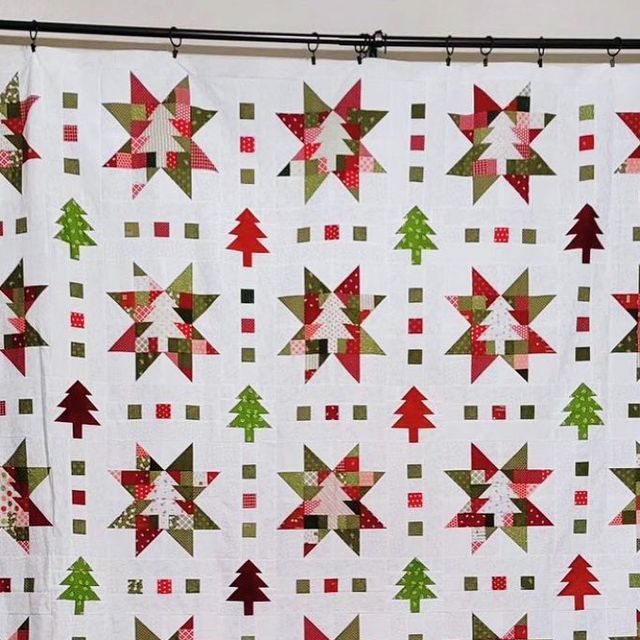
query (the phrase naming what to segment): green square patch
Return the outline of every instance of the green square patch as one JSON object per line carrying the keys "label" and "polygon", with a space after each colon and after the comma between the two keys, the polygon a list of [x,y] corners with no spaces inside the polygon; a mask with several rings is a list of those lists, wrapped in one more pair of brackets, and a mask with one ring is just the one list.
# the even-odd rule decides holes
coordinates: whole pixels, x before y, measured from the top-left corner
{"label": "green square patch", "polygon": [[200,579],[186,578],[185,581],[185,591],[187,594],[200,593]]}
{"label": "green square patch", "polygon": [[628,575],[628,584],[630,588],[640,588],[640,574],[638,573],[631,573],[629,574]]}
{"label": "green square patch", "polygon": [[353,241],[367,241],[367,227],[363,226],[353,226]]}
{"label": "green square patch", "polygon": [[136,238],[140,236],[140,232],[139,223],[130,221],[128,222],[124,222],[124,238]]}
{"label": "green square patch", "polygon": [[573,640],[587,640],[587,632],[584,630],[577,630],[573,632]]}
{"label": "green square patch", "polygon": [[244,168],[240,170],[240,180],[241,184],[255,184],[255,170],[250,168]]}
{"label": "green square patch", "polygon": [[62,97],[62,104],[63,108],[68,109],[78,109],[78,94],[71,92],[63,92]]}
{"label": "green square patch", "polygon": [[241,289],[240,292],[241,303],[249,304],[253,304],[255,299],[255,293],[253,289]]}
{"label": "green square patch", "polygon": [[574,519],[573,524],[573,534],[587,534],[587,519]]}
{"label": "green square patch", "polygon": [[23,592],[26,593],[33,593],[35,589],[35,579],[32,577],[25,577],[23,581]]}
{"label": "green square patch", "polygon": [[409,303],[423,303],[423,289],[416,287],[412,287],[408,289],[408,299]]}
{"label": "green square patch", "polygon": [[423,360],[423,354],[422,349],[409,349],[407,353],[407,363],[410,365],[421,365]]}
{"label": "green square patch", "polygon": [[423,640],[423,634],[419,634],[411,633],[413,634],[408,634],[408,640]]}
{"label": "green square patch", "polygon": [[535,419],[535,405],[520,405],[520,419],[524,420],[528,420]]}
{"label": "green square patch", "polygon": [[584,346],[582,347],[575,347],[575,362],[586,361],[590,361],[590,346]]}
{"label": "green square patch", "polygon": [[80,342],[71,342],[70,347],[70,354],[72,357],[76,357],[85,358],[85,344]]}
{"label": "green square patch", "polygon": [[20,217],[15,220],[15,232],[17,235],[27,233],[28,229],[28,219],[25,217]]}
{"label": "green square patch", "polygon": [[413,103],[411,106],[411,119],[425,119],[426,115],[426,107],[425,103]]}
{"label": "green square patch", "polygon": [[628,417],[631,418],[640,418],[640,404],[638,403],[631,403],[629,404],[628,405]]}
{"label": "green square patch", "polygon": [[297,243],[305,243],[310,241],[311,237],[311,231],[309,227],[303,227],[297,229]]}
{"label": "green square patch", "polygon": [[133,595],[139,595],[143,594],[143,581],[140,579],[127,579],[127,593]]}
{"label": "green square patch", "polygon": [[424,168],[421,166],[409,166],[409,182],[415,182],[422,183],[424,179]]}
{"label": "green square patch", "polygon": [[353,405],[352,412],[353,420],[367,420],[367,405]]}
{"label": "green square patch", "polygon": [[407,479],[418,479],[422,478],[422,464],[407,464]]}
{"label": "green square patch", "polygon": [[423,521],[409,521],[408,524],[408,536],[416,537],[423,536]]}
{"label": "green square patch", "polygon": [[76,282],[69,282],[69,293],[70,297],[78,298],[82,299],[84,292],[83,284]]}
{"label": "green square patch", "polygon": [[310,594],[310,580],[306,579],[296,579],[296,594]]}
{"label": "green square patch", "polygon": [[185,405],[185,418],[188,420],[200,420],[200,405]]}
{"label": "green square patch", "polygon": [[464,405],[464,420],[478,420],[478,407],[475,405]]}
{"label": "green square patch", "polygon": [[241,362],[246,363],[255,363],[255,348],[251,347],[243,347],[241,350]]}
{"label": "green square patch", "polygon": [[242,464],[242,478],[247,480],[252,479],[256,479],[257,475],[257,470],[255,464]]}
{"label": "green square patch", "polygon": [[74,534],[78,534],[82,535],[86,534],[86,521],[82,519],[73,519],[72,524],[72,530]]}
{"label": "green square patch", "polygon": [[580,105],[579,110],[579,120],[581,121],[594,119],[594,107],[593,103],[588,105]]}
{"label": "green square patch", "polygon": [[520,581],[520,586],[521,590],[535,590],[535,576],[521,576]]}
{"label": "green square patch", "polygon": [[26,415],[33,413],[33,400],[30,398],[20,398],[18,401],[18,413]]}
{"label": "green square patch", "polygon": [[577,300],[581,302],[589,302],[590,300],[590,287],[584,286],[578,286]]}
{"label": "green square patch", "polygon": [[75,158],[63,158],[63,169],[64,173],[74,175],[80,175],[80,164],[79,159]]}
{"label": "green square patch", "polygon": [[478,243],[480,240],[480,228],[465,228],[465,243]]}
{"label": "green square patch", "polygon": [[257,534],[257,523],[253,522],[242,522],[242,538],[255,538]]}
{"label": "green square patch", "polygon": [[595,169],[594,165],[583,165],[579,167],[579,181],[585,181],[594,180],[595,174]]}
{"label": "green square patch", "polygon": [[634,226],[632,230],[632,240],[635,241],[640,241],[640,227]]}
{"label": "green square patch", "polygon": [[476,576],[464,576],[464,591],[478,591],[478,580]]}
{"label": "green square patch", "polygon": [[184,235],[185,239],[199,239],[199,223],[192,223],[188,222],[184,224]]}
{"label": "green square patch", "polygon": [[84,460],[71,460],[71,475],[76,476],[84,476],[86,472],[86,465]]}
{"label": "green square patch", "polygon": [[254,120],[255,116],[255,107],[254,103],[247,103],[241,102],[239,105],[239,115],[240,119]]}
{"label": "green square patch", "polygon": [[589,461],[576,461],[575,464],[575,476],[584,477],[589,475]]}
{"label": "green square patch", "polygon": [[296,409],[296,421],[307,421],[311,420],[311,406],[297,406]]}
{"label": "green square patch", "polygon": [[367,583],[366,578],[352,578],[352,592],[367,592]]}
{"label": "green square patch", "polygon": [[142,405],[138,404],[128,404],[127,407],[127,419],[132,420],[137,420],[142,418]]}
{"label": "green square patch", "polygon": [[536,244],[537,240],[537,233],[536,229],[522,229],[522,244]]}

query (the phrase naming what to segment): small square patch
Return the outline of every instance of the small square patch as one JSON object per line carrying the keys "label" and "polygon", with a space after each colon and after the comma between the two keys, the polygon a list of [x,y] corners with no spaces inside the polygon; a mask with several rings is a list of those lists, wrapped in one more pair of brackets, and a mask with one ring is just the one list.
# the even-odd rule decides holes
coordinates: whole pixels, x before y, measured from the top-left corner
{"label": "small square patch", "polygon": [[160,595],[168,595],[172,593],[172,579],[158,579],[157,582],[156,592]]}
{"label": "small square patch", "polygon": [[155,411],[155,415],[156,419],[171,419],[171,413],[172,409],[171,404],[167,403],[160,403],[156,404]]}
{"label": "small square patch", "polygon": [[494,227],[494,243],[508,243],[510,234],[508,227]]}
{"label": "small square patch", "polygon": [[408,289],[408,299],[409,303],[423,303],[423,288],[415,288],[413,287]]}
{"label": "small square patch", "polygon": [[584,361],[590,361],[590,346],[585,346],[583,347],[575,347],[575,362]]}
{"label": "small square patch", "polygon": [[306,579],[296,579],[296,594],[310,594],[310,580]]}
{"label": "small square patch", "polygon": [[423,353],[421,349],[409,349],[407,355],[407,363],[410,365],[421,365],[423,360]]}
{"label": "small square patch", "polygon": [[589,302],[590,300],[590,287],[584,286],[579,286],[578,289],[577,296],[577,300],[583,302]]}
{"label": "small square patch", "polygon": [[584,490],[574,491],[574,506],[588,506],[588,491]]}
{"label": "small square patch", "polygon": [[69,282],[69,293],[70,297],[78,298],[83,299],[83,291],[84,291],[82,283],[74,282]]}
{"label": "small square patch", "polygon": [[28,415],[33,414],[33,400],[30,398],[20,398],[18,401],[18,413],[22,415]]}
{"label": "small square patch", "polygon": [[589,475],[589,461],[577,461],[575,464],[575,476],[580,477],[584,477]]}
{"label": "small square patch", "polygon": [[367,591],[367,583],[366,578],[352,578],[352,592],[358,592],[358,593]]}
{"label": "small square patch", "polygon": [[478,591],[478,580],[476,576],[464,576],[464,591]]}
{"label": "small square patch", "polygon": [[367,405],[353,405],[352,412],[353,420],[367,420]]}
{"label": "small square patch", "polygon": [[253,493],[244,493],[242,496],[242,509],[255,509],[257,506],[257,494]]}
{"label": "small square patch", "polygon": [[128,222],[124,222],[124,238],[135,238],[140,236],[140,232],[139,223],[130,221]]}
{"label": "small square patch", "polygon": [[587,632],[583,630],[578,630],[573,632],[573,640],[587,640]]}
{"label": "small square patch", "polygon": [[324,240],[339,240],[340,236],[340,229],[339,225],[332,224],[330,225],[325,225],[324,230]]}
{"label": "small square patch", "polygon": [[298,406],[296,409],[296,421],[307,421],[311,420],[311,406]]}
{"label": "small square patch", "polygon": [[339,580],[336,578],[324,578],[324,593],[337,593],[339,590]]}
{"label": "small square patch", "polygon": [[521,576],[520,581],[520,586],[521,590],[535,590],[535,576]]}
{"label": "small square patch", "polygon": [[62,104],[63,108],[68,109],[78,109],[78,94],[71,92],[63,92],[62,97]]}
{"label": "small square patch", "polygon": [[422,183],[424,179],[424,168],[421,166],[411,166],[409,169],[409,182],[415,182]]}
{"label": "small square patch", "polygon": [[363,226],[353,226],[353,241],[367,241],[367,227]]}
{"label": "small square patch", "polygon": [[15,220],[15,233],[18,235],[27,233],[28,229],[28,221],[26,217],[20,217]]}
{"label": "small square patch", "polygon": [[240,180],[241,184],[248,184],[253,185],[255,182],[255,170],[251,168],[244,168],[240,170]]}
{"label": "small square patch", "polygon": [[188,222],[184,224],[184,235],[185,239],[199,239],[199,223],[190,223]]}
{"label": "small square patch", "polygon": [[310,227],[303,227],[297,229],[297,243],[305,243],[310,241],[311,237],[311,232]]}
{"label": "small square patch", "polygon": [[254,522],[242,522],[242,538],[255,538],[257,534],[257,524]]}
{"label": "small square patch", "polygon": [[83,313],[77,312],[70,312],[70,326],[73,328],[85,328],[85,317]]}
{"label": "small square patch", "polygon": [[33,593],[35,589],[35,578],[31,577],[25,577],[23,580],[23,592],[26,593]]}
{"label": "small square patch", "polygon": [[423,536],[423,521],[409,521],[408,524],[408,536],[417,537]]}
{"label": "small square patch", "polygon": [[425,148],[425,135],[410,135],[410,151],[423,151]]}
{"label": "small square patch", "polygon": [[581,316],[576,318],[576,332],[589,332],[590,328],[590,318],[587,316]]}
{"label": "small square patch", "polygon": [[640,588],[640,573],[630,573],[628,576],[628,583],[630,588]]}
{"label": "small square patch", "polygon": [[85,344],[80,342],[71,342],[70,347],[70,354],[72,357],[76,357],[85,358]]}
{"label": "small square patch", "polygon": [[251,334],[255,333],[255,319],[251,318],[241,318],[241,332],[247,334]]}
{"label": "small square patch", "polygon": [[200,579],[188,578],[185,581],[185,592],[188,594],[200,593]]}
{"label": "small square patch", "polygon": [[579,150],[584,151],[593,150],[595,141],[593,133],[579,136]]}
{"label": "small square patch", "polygon": [[154,222],[153,228],[154,230],[154,237],[170,237],[170,222]]}
{"label": "small square patch", "polygon": [[478,407],[475,405],[465,405],[464,408],[464,420],[478,420]]}
{"label": "small square patch", "polygon": [[255,348],[251,347],[242,347],[241,350],[241,362],[246,363],[255,363]]}
{"label": "small square patch", "polygon": [[528,229],[522,229],[522,244],[536,244],[537,238],[537,229],[532,229],[526,228]]}
{"label": "small square patch", "polygon": [[64,173],[74,175],[80,175],[80,164],[79,159],[75,158],[63,158],[63,169]]}
{"label": "small square patch", "polygon": [[407,464],[407,479],[418,479],[422,478],[422,464]]}
{"label": "small square patch", "polygon": [[86,521],[82,519],[73,519],[72,524],[72,530],[74,534],[85,535],[86,533]]}
{"label": "small square patch", "polygon": [[594,119],[594,107],[593,103],[588,105],[581,105],[579,108],[579,120],[581,121],[586,120],[590,120]]}
{"label": "small square patch", "polygon": [[411,106],[411,119],[425,119],[426,113],[426,107],[425,103],[413,103]]}
{"label": "small square patch", "polygon": [[142,418],[142,405],[138,404],[129,404],[127,407],[127,418],[131,420],[136,420]]}
{"label": "small square patch", "polygon": [[249,480],[256,479],[257,475],[256,464],[242,464],[242,479]]}
{"label": "small square patch", "polygon": [[628,405],[628,417],[631,418],[640,418],[640,404],[638,403],[631,403],[629,404]]}
{"label": "small square patch", "polygon": [[325,408],[325,420],[330,421],[334,421],[339,420],[339,405],[327,405]]}
{"label": "small square patch", "polygon": [[480,228],[465,228],[465,243],[478,243],[480,240]]}
{"label": "small square patch", "polygon": [[200,405],[185,405],[185,418],[188,420],[200,420]]}
{"label": "small square patch", "polygon": [[71,460],[71,475],[76,476],[84,476],[86,471],[85,461],[81,460]]}
{"label": "small square patch", "polygon": [[255,117],[255,107],[254,103],[247,103],[241,102],[239,105],[239,115],[240,119],[253,120]]}
{"label": "small square patch", "polygon": [[250,304],[254,304],[255,295],[253,289],[241,289],[240,291],[241,303]]}
{"label": "small square patch", "polygon": [[408,318],[408,334],[423,334],[423,318]]}
{"label": "small square patch", "polygon": [[7,577],[3,577],[1,578],[0,579],[0,593],[10,593],[11,591],[11,578]]}
{"label": "small square patch", "polygon": [[506,590],[507,586],[507,580],[506,576],[493,576],[491,580],[491,587],[493,591],[501,591]]}
{"label": "small square patch", "polygon": [[573,534],[587,534],[587,519],[575,519],[573,522]]}
{"label": "small square patch", "polygon": [[131,595],[143,595],[143,581],[140,579],[127,579],[127,593]]}
{"label": "small square patch", "polygon": [[492,408],[492,420],[506,420],[506,405],[493,405]]}
{"label": "small square patch", "polygon": [[252,136],[240,136],[240,153],[255,153],[255,138]]}
{"label": "small square patch", "polygon": [[585,181],[594,180],[595,174],[595,169],[594,165],[582,165],[579,169],[579,181]]}
{"label": "small square patch", "polygon": [[535,419],[535,405],[520,405],[520,419],[524,420],[528,420]]}
{"label": "small square patch", "polygon": [[86,494],[84,490],[72,490],[72,495],[71,499],[72,505],[79,505],[81,506],[86,504]]}
{"label": "small square patch", "polygon": [[422,492],[409,492],[407,495],[407,508],[423,508],[423,496]]}
{"label": "small square patch", "polygon": [[63,124],[63,142],[78,142],[78,126],[75,124]]}

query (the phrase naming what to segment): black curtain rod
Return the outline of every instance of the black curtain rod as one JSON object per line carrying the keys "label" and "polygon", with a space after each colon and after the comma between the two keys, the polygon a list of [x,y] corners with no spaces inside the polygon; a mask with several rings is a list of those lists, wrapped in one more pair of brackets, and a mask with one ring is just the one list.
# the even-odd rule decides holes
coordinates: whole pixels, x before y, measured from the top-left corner
{"label": "black curtain rod", "polygon": [[567,38],[513,37],[395,36],[384,34],[380,29],[372,34],[323,34],[313,33],[211,30],[189,28],[91,24],[8,20],[0,20],[0,31],[22,32],[32,39],[41,33],[72,34],[142,38],[171,39],[175,41],[188,40],[285,44],[356,46],[375,56],[378,50],[393,47],[404,48],[481,49],[485,51],[498,49],[577,50],[606,50],[613,52],[624,50],[640,50],[640,39],[604,38]]}

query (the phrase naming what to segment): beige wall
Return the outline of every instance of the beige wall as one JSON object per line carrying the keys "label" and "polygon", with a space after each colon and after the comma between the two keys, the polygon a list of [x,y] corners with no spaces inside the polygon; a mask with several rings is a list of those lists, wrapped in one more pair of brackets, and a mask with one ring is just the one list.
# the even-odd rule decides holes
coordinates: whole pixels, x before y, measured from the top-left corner
{"label": "beige wall", "polygon": [[213,0],[0,0],[0,17],[10,19],[92,22],[229,29],[314,31],[340,33],[372,32],[379,28],[393,35],[462,35],[525,36],[640,37],[640,0],[359,0],[232,0],[228,2]]}

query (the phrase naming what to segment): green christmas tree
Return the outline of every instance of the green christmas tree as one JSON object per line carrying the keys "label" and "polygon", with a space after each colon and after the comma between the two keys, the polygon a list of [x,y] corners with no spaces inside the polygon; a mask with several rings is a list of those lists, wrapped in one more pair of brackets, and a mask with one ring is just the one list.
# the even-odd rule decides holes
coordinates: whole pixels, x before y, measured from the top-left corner
{"label": "green christmas tree", "polygon": [[420,613],[420,601],[423,599],[432,599],[438,597],[427,586],[435,584],[426,573],[427,568],[419,559],[415,558],[404,568],[404,576],[395,584],[404,587],[396,594],[395,599],[409,600],[411,613]]}
{"label": "green christmas tree", "polygon": [[62,207],[63,214],[56,222],[63,227],[54,237],[69,244],[71,259],[80,260],[80,246],[95,246],[95,241],[85,232],[94,230],[84,217],[87,214],[73,198],[66,203]]}
{"label": "green christmas tree", "polygon": [[260,428],[270,428],[270,426],[261,415],[269,413],[260,403],[261,398],[251,386],[247,386],[237,397],[239,401],[230,412],[237,414],[236,416],[228,426],[244,429],[244,441],[250,443],[254,443],[254,430]]}
{"label": "green christmas tree", "polygon": [[578,439],[583,440],[588,439],[588,434],[589,426],[594,425],[603,425],[602,419],[596,412],[603,409],[594,399],[595,394],[586,384],[581,383],[571,395],[572,399],[569,403],[562,411],[570,412],[560,426],[576,426],[578,429]]}
{"label": "green christmas tree", "polygon": [[92,569],[86,561],[80,556],[69,568],[70,573],[60,584],[69,587],[57,598],[63,600],[72,600],[75,602],[74,615],[84,615],[84,605],[86,601],[96,601],[100,599],[91,587],[99,586],[91,574]]}
{"label": "green christmas tree", "polygon": [[411,251],[411,261],[413,265],[420,265],[422,262],[422,250],[434,250],[438,248],[428,236],[435,235],[435,231],[428,225],[426,215],[415,205],[404,217],[405,221],[403,225],[398,229],[397,234],[403,234],[403,238],[397,243],[394,249],[406,249]]}

